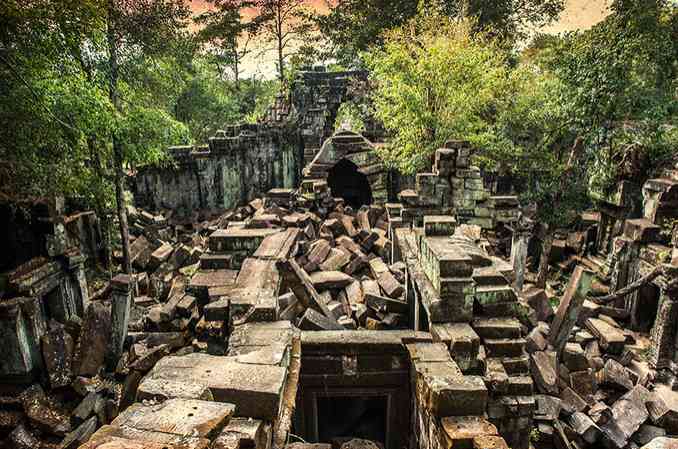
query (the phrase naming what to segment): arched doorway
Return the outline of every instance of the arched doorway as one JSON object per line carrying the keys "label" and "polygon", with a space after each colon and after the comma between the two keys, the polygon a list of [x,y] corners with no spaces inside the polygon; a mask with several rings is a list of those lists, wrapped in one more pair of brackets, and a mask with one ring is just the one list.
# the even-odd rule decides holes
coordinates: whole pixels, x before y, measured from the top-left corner
{"label": "arched doorway", "polygon": [[342,159],[329,170],[327,180],[329,186],[334,197],[344,198],[346,204],[356,209],[363,205],[372,204],[372,191],[367,176],[359,172],[357,165],[346,159]]}

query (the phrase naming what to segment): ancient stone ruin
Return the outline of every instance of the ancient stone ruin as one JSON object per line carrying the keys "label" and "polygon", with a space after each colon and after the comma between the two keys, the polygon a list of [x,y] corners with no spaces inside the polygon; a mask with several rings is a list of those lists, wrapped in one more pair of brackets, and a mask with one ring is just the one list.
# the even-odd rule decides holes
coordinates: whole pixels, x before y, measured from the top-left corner
{"label": "ancient stone ruin", "polygon": [[[599,199],[598,208],[582,214],[580,228],[559,230],[549,258],[552,278],[543,290],[532,285],[538,235],[520,209],[517,196],[499,194],[484,172],[473,165],[471,145],[453,140],[437,151],[430,170],[410,179],[393,174],[383,166],[374,152],[384,135],[333,130],[334,118],[355,73],[302,72],[288,99],[280,97],[265,123],[229,128],[211,139],[207,147],[173,149],[174,167],[147,167],[130,180],[136,205],[129,208],[133,273],[117,275],[99,289],[88,285],[84,266],[93,257],[77,239],[64,231],[63,207],[53,214],[44,253],[7,270],[0,285],[0,448],[127,449],[270,449],[606,448],[671,447],[678,429],[678,333],[678,229],[671,224],[678,214],[678,169],[645,183],[641,196],[610,195]],[[82,225],[69,234],[83,234]]]}

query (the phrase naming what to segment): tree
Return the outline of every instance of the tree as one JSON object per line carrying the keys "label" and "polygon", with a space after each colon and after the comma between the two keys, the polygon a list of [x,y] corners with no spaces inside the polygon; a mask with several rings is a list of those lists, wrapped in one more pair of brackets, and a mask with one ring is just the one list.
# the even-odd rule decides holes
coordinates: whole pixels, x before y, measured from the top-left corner
{"label": "tree", "polygon": [[186,128],[171,117],[168,106],[172,102],[171,85],[163,76],[168,73],[175,74],[178,70],[168,69],[172,62],[160,58],[176,42],[156,32],[177,23],[170,18],[183,15],[181,3],[163,1],[124,2],[39,0],[34,2],[7,1],[0,8],[3,23],[11,24],[0,33],[0,71],[0,91],[8,93],[0,98],[0,115],[6,125],[1,129],[0,157],[12,173],[8,182],[2,185],[3,192],[15,195],[47,196],[57,194],[77,197],[95,208],[107,228],[107,216],[113,205],[117,204],[123,250],[126,245],[125,209],[123,193],[123,167],[158,161],[165,157],[166,145],[187,142]]}
{"label": "tree", "polygon": [[456,17],[462,17],[473,20],[475,30],[484,32],[503,41],[513,44],[526,37],[530,31],[547,25],[557,18],[564,8],[564,0],[456,0],[442,3],[445,11],[450,15]]}
{"label": "tree", "polygon": [[309,13],[304,7],[304,0],[258,0],[258,6],[265,38],[272,45],[276,55],[279,81],[285,81],[285,69],[288,59],[293,55],[297,53],[304,40],[310,38],[314,29]]}
{"label": "tree", "polygon": [[244,58],[253,51],[251,44],[261,27],[261,23],[264,17],[260,14],[249,20],[245,20],[243,16],[243,10],[256,7],[256,0],[209,0],[214,7],[197,18],[195,22],[204,27],[196,34],[199,40],[208,45],[207,51],[213,53],[218,63],[222,61],[231,69],[234,78],[236,91],[240,88],[241,65]]}
{"label": "tree", "polygon": [[[621,177],[640,182],[644,175],[667,160],[678,145],[678,133],[675,128],[678,105],[675,93],[678,86],[676,74],[678,67],[678,7],[667,2],[654,0],[626,0],[612,2],[611,13],[606,19],[589,30],[566,35],[563,39],[547,42],[541,49],[541,63],[569,86],[574,104],[573,115],[594,161],[590,175],[594,189],[604,191],[615,185]],[[636,163],[632,170],[625,166],[633,151]]]}
{"label": "tree", "polygon": [[386,31],[400,26],[417,14],[417,1],[405,0],[345,0],[335,2],[331,7],[329,13],[325,15],[319,15],[314,19],[317,21],[320,32],[330,40],[334,57],[342,64],[348,67],[360,65],[359,52],[367,51],[370,47],[383,44],[382,34]]}
{"label": "tree", "polygon": [[[430,165],[433,153],[447,141],[458,139],[470,141],[477,150],[475,160],[487,169],[504,171],[513,175],[521,189],[521,203],[534,209],[533,218],[544,225],[542,253],[547,263],[555,230],[572,222],[586,204],[586,169],[588,165],[580,145],[572,145],[577,135],[572,113],[571,93],[559,79],[531,64],[513,65],[499,42],[474,31],[472,22],[457,20],[434,12],[422,14],[401,27],[386,33],[383,49],[372,50],[366,57],[372,80],[376,85],[372,95],[376,117],[381,120],[391,136],[390,144],[379,152],[386,163],[410,174]],[[542,261],[539,278],[544,283],[547,264]]]}
{"label": "tree", "polygon": [[386,33],[383,49],[375,49],[365,56],[371,79],[376,85],[372,97],[376,116],[391,134],[391,144],[383,149],[382,156],[391,165],[406,173],[413,173],[427,166],[436,149],[442,147],[446,141],[456,138],[463,138],[483,148],[500,141],[492,138],[492,119],[508,100],[508,93],[513,91],[506,56],[493,43],[473,35],[470,22],[461,22],[446,16],[423,14],[402,26]]}
{"label": "tree", "polygon": [[[121,101],[119,85],[120,72],[119,58],[127,52],[141,51],[149,56],[157,55],[167,49],[167,43],[174,41],[176,30],[185,28],[189,13],[182,1],[164,0],[107,0],[106,30],[108,55],[107,64],[109,83],[109,98],[116,112],[121,115],[125,113]],[[124,271],[130,275],[132,271],[129,244],[129,234],[124,193],[124,145],[118,132],[114,132],[112,138],[116,204],[121,237]]]}
{"label": "tree", "polygon": [[189,128],[193,140],[197,142],[206,142],[217,130],[222,128],[225,123],[232,123],[237,121],[249,111],[244,98],[248,92],[249,81],[245,81],[236,83],[239,87],[232,86],[228,81],[223,79],[220,72],[211,62],[209,58],[200,57],[193,60],[190,77],[177,99],[175,112],[176,118],[185,124]]}
{"label": "tree", "polygon": [[361,66],[359,53],[384,43],[384,33],[406,23],[424,9],[435,9],[451,18],[465,18],[473,22],[473,31],[486,33],[500,40],[502,45],[511,47],[525,37],[530,30],[548,24],[558,17],[564,6],[564,0],[429,0],[425,2],[406,0],[387,1],[383,0],[341,0],[333,3],[328,14],[317,17],[317,22],[322,33],[331,41],[335,58],[346,66]]}

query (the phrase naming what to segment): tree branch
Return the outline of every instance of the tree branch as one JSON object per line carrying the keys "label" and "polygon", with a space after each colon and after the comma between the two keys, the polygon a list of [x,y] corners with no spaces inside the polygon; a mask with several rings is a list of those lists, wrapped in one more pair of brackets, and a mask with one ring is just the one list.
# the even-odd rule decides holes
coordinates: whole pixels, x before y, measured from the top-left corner
{"label": "tree branch", "polygon": [[636,291],[645,285],[651,282],[664,273],[664,269],[662,266],[658,266],[651,272],[629,285],[609,295],[598,297],[590,297],[591,300],[596,303],[601,304],[609,303],[622,298]]}

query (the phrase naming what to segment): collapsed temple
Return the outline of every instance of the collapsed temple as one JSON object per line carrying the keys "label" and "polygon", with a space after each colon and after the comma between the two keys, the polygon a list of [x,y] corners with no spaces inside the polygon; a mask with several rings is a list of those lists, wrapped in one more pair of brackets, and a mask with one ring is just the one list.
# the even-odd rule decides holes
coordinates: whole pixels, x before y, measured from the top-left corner
{"label": "collapsed temple", "polygon": [[[117,275],[104,285],[87,285],[86,264],[97,260],[100,231],[91,213],[69,214],[58,199],[34,210],[43,225],[24,238],[44,244],[28,245],[4,266],[0,294],[0,448],[129,449],[270,449],[343,449],[660,448],[674,447],[678,426],[678,282],[678,170],[668,169],[664,177],[645,181],[637,193],[624,180],[613,194],[597,194],[595,208],[583,214],[576,229],[559,229],[549,257],[551,277],[545,288],[534,287],[534,262],[539,259],[539,233],[521,211],[518,198],[473,164],[470,144],[453,140],[437,151],[428,171],[407,178],[384,167],[376,152],[388,137],[373,123],[362,133],[333,129],[339,106],[352,96],[350,82],[365,76],[359,72],[300,72],[288,98],[280,97],[264,123],[229,127],[201,147],[173,148],[174,167],[144,167],[129,181],[136,205],[129,208],[133,273]],[[627,295],[608,298],[656,271],[656,275]]]}

